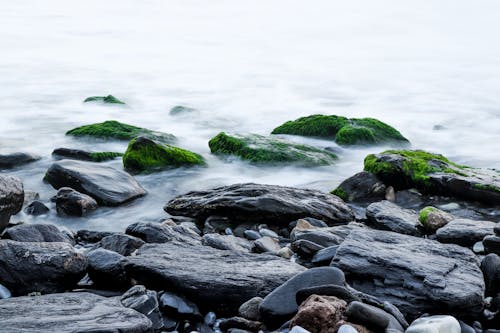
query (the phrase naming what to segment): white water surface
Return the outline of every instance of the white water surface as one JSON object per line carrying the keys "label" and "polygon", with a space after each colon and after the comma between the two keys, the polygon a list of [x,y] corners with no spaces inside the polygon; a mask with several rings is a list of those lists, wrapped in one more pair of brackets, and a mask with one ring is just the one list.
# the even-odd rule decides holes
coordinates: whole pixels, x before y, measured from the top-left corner
{"label": "white water surface", "polygon": [[[53,160],[50,154],[55,147],[66,147],[124,151],[126,143],[106,143],[65,137],[65,131],[80,125],[112,119],[174,134],[180,138],[178,145],[200,153],[209,161],[208,169],[174,170],[136,177],[150,194],[121,208],[101,208],[87,218],[60,218],[54,212],[35,218],[21,214],[16,218],[28,221],[53,222],[73,229],[120,230],[132,222],[164,219],[163,205],[175,195],[188,191],[247,181],[331,190],[344,179],[361,169],[365,154],[382,151],[385,147],[355,148],[344,150],[335,166],[319,168],[264,168],[237,161],[227,162],[210,155],[207,141],[220,131],[266,134],[285,121],[316,113],[377,118],[397,128],[418,148],[440,153],[459,163],[497,169],[500,165],[500,46],[498,42],[500,2],[483,0],[430,0],[332,1],[259,0],[251,1],[225,0],[105,0],[71,1],[65,0],[18,0],[0,2],[0,152],[21,151],[36,152],[44,157],[41,161],[7,172],[23,179],[26,190],[36,190],[47,203],[56,191],[41,180]],[[81,103],[86,96],[111,94],[127,102],[128,108]],[[171,107],[180,104],[194,107],[200,111],[192,116],[172,117],[168,112]],[[293,138],[322,146],[333,146],[331,142]],[[121,160],[106,163],[121,169]],[[434,125],[443,125],[443,130],[433,130]]]}

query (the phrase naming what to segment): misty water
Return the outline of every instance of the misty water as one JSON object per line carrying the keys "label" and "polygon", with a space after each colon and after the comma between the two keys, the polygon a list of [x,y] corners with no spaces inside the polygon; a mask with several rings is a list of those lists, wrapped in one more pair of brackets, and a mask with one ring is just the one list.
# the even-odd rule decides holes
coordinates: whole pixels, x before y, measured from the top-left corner
{"label": "misty water", "polygon": [[[302,187],[330,191],[346,178],[363,169],[363,158],[369,153],[384,151],[385,147],[348,148],[340,151],[338,164],[329,167],[311,168],[255,166],[235,159],[228,161],[211,155],[206,142],[220,131],[266,134],[285,121],[316,113],[377,118],[395,127],[418,148],[442,154],[459,163],[495,169],[500,163],[500,46],[498,42],[500,2],[496,1],[290,1],[206,1],[192,0],[106,1],[3,1],[0,16],[0,153],[18,151],[33,152],[43,156],[42,160],[5,172],[22,178],[26,190],[39,192],[42,200],[53,207],[50,214],[34,218],[20,213],[16,218],[24,221],[51,222],[77,229],[120,230],[134,222],[159,220],[169,216],[161,209],[169,199],[184,192],[240,182],[252,182]],[[64,133],[73,127],[111,119],[174,134],[180,139],[177,145],[202,154],[209,164],[206,168],[170,170],[136,177],[149,193],[144,197],[119,208],[101,208],[85,218],[60,218],[49,200],[57,192],[42,179],[52,161],[52,149],[63,147],[109,151],[125,151],[126,142],[107,142],[66,137]],[[128,107],[81,103],[87,96],[112,94],[127,103]],[[177,104],[197,108],[197,113],[183,116],[169,116],[169,109]],[[333,142],[292,137],[288,138],[324,147],[336,146]],[[104,163],[122,169],[121,159]]]}

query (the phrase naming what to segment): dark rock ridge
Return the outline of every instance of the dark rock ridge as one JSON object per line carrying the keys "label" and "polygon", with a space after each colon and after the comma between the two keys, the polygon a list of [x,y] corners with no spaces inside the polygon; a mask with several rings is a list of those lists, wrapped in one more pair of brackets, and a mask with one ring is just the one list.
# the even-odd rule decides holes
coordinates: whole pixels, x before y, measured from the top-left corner
{"label": "dark rock ridge", "polygon": [[366,215],[368,220],[368,224],[377,229],[387,230],[399,233],[416,236],[421,235],[420,227],[422,227],[418,218],[418,214],[414,211],[402,208],[399,206],[389,201],[384,200],[384,201],[373,203],[368,206],[366,210]]}
{"label": "dark rock ridge", "polygon": [[402,189],[415,187],[428,194],[439,194],[461,198],[468,200],[479,201],[489,204],[500,205],[500,177],[498,173],[492,170],[478,169],[460,165],[452,162],[441,155],[418,150],[413,151],[407,150],[389,150],[382,153],[368,155],[364,161],[364,170],[376,175],[387,185],[393,186],[397,189]]}
{"label": "dark rock ridge", "polygon": [[32,297],[26,296],[0,300],[0,312],[2,316],[1,331],[12,333],[25,333],[29,332],[48,333],[56,332],[61,333],[86,333],[90,332],[123,333],[152,333],[152,325],[149,319],[137,311],[123,307],[117,298],[107,298],[86,292],[72,292],[70,293],[54,294]]}
{"label": "dark rock ridge", "polygon": [[22,208],[24,200],[24,189],[21,180],[16,177],[8,176],[4,175],[0,175],[0,234],[8,224],[11,216],[17,214]]}
{"label": "dark rock ridge", "polygon": [[79,160],[85,161],[98,162],[109,160],[119,157],[123,155],[123,153],[115,152],[99,152],[87,151],[78,149],[62,148],[56,148],[52,153],[53,156],[59,158],[63,158]]}
{"label": "dark rock ridge", "polygon": [[100,204],[108,206],[116,206],[142,196],[147,193],[136,180],[126,172],[115,169],[111,167],[89,162],[78,161],[74,160],[62,160],[52,164],[46,173],[45,178],[56,190],[62,187],[70,187],[80,192],[91,196]]}
{"label": "dark rock ridge", "polygon": [[407,316],[413,318],[425,312],[436,313],[448,312],[460,316],[468,317],[477,315],[482,311],[485,286],[477,257],[468,249],[452,244],[442,244],[436,241],[399,234],[393,232],[364,229],[354,229],[339,248],[332,264],[344,271],[349,282],[356,289],[394,304]]}
{"label": "dark rock ridge", "polygon": [[73,288],[77,283],[85,274],[87,263],[86,257],[78,253],[70,244],[58,242],[48,243],[19,242],[8,240],[0,240],[0,281],[15,295],[21,295],[33,292],[50,293],[61,292]]}
{"label": "dark rock ridge", "polygon": [[199,305],[206,305],[212,310],[217,310],[223,312],[235,312],[242,303],[255,296],[264,296],[296,274],[304,270],[303,267],[273,255],[231,252],[201,245],[191,245],[173,241],[168,243],[158,244],[146,244],[137,251],[137,255],[127,258],[126,269],[130,277],[150,288],[162,290],[166,288],[177,293],[184,295]]}
{"label": "dark rock ridge", "polygon": [[41,157],[35,154],[19,152],[15,153],[7,154],[0,154],[0,168],[4,168],[7,169],[16,167],[25,164],[39,160]]}
{"label": "dark rock ridge", "polygon": [[239,221],[255,223],[262,222],[285,225],[294,220],[306,217],[312,217],[323,220],[329,224],[345,224],[353,220],[354,216],[352,210],[340,199],[336,196],[318,191],[271,185],[265,185],[248,183],[220,187],[205,191],[194,191],[178,197],[168,202],[164,209],[168,214],[193,217],[201,221],[212,215],[226,216],[232,221]]}

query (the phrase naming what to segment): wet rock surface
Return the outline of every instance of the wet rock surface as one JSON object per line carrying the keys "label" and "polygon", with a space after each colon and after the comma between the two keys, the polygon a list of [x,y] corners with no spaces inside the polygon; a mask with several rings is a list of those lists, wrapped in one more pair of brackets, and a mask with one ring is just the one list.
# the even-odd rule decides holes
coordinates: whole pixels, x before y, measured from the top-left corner
{"label": "wet rock surface", "polygon": [[17,153],[5,154],[0,154],[0,169],[9,169],[39,160],[42,158],[38,155],[30,153],[18,152]]}
{"label": "wet rock surface", "polygon": [[373,203],[368,206],[366,210],[366,215],[370,225],[377,229],[387,230],[404,234],[417,236],[422,234],[419,228],[421,225],[418,219],[418,215],[413,210],[404,209],[397,205],[389,201],[380,201],[382,202]]}
{"label": "wet rock surface", "polygon": [[97,202],[93,198],[88,195],[84,194],[67,187],[63,187],[58,190],[56,197],[56,207],[58,214],[72,216],[83,216],[88,214],[98,208]]}
{"label": "wet rock surface", "polygon": [[6,175],[0,175],[0,232],[3,231],[8,224],[11,216],[17,214],[22,208],[24,200],[24,188],[22,183],[19,178]]}
{"label": "wet rock surface", "polygon": [[488,221],[481,221],[466,219],[456,219],[453,220],[443,227],[437,230],[436,234],[439,241],[445,243],[452,243],[467,247],[471,247],[477,242],[483,240],[486,236],[494,234],[493,230],[496,225],[496,223]]}

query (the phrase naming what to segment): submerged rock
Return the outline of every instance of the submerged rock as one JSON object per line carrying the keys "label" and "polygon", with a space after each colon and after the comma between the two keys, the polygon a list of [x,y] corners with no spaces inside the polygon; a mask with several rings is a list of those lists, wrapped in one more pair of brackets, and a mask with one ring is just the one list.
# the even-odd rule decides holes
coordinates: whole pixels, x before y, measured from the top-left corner
{"label": "submerged rock", "polygon": [[320,219],[331,225],[336,224],[345,224],[353,220],[354,216],[352,210],[341,200],[336,196],[313,190],[302,189],[280,186],[246,183],[220,187],[205,191],[194,191],[177,197],[167,203],[163,210],[172,215],[189,216],[201,221],[212,215],[224,216],[235,222],[262,223],[285,225],[294,220],[306,217],[312,217]]}
{"label": "submerged rock", "polygon": [[337,156],[334,154],[325,150],[306,145],[288,142],[284,140],[274,138],[270,138],[254,134],[244,136],[240,135],[231,135],[221,132],[209,141],[209,146],[212,153],[222,155],[233,155],[254,163],[271,164],[293,164],[305,166],[316,166],[329,165],[335,163]]}
{"label": "submerged rock", "polygon": [[115,159],[113,158],[119,157],[123,155],[123,153],[115,152],[95,152],[82,150],[78,149],[62,148],[56,148],[52,153],[52,155],[59,158],[63,158],[79,160],[87,161],[100,162]]}
{"label": "submerged rock", "polygon": [[37,216],[45,214],[49,212],[49,208],[42,202],[37,200],[35,200],[25,207],[24,211],[25,213],[30,215]]}
{"label": "submerged rock", "polygon": [[376,119],[370,118],[363,118],[359,119],[355,118],[349,119],[345,117],[332,115],[310,115],[312,116],[303,117],[293,121],[289,121],[274,129],[271,134],[285,134],[318,137],[335,140],[338,144],[343,145],[378,144],[392,142],[408,143],[408,140],[401,135],[401,133],[392,127]]}
{"label": "submerged rock", "polygon": [[197,111],[195,108],[193,108],[181,105],[177,105],[177,106],[172,107],[169,112],[170,115],[175,116],[180,115],[184,115],[191,114]]}
{"label": "submerged rock", "polygon": [[500,201],[500,177],[493,171],[473,168],[457,164],[450,161],[442,155],[434,154],[419,150],[389,150],[382,153],[368,155],[364,161],[364,170],[376,175],[387,185],[391,185],[398,189],[402,189],[415,187],[428,194],[440,194],[448,196],[452,195],[460,198],[498,205]]}
{"label": "submerged rock", "polygon": [[22,208],[24,200],[24,188],[20,178],[4,175],[0,175],[0,234],[8,224],[11,216],[17,214]]}
{"label": "submerged rock", "polygon": [[0,154],[0,169],[8,169],[13,168],[18,166],[36,161],[42,158],[38,155],[30,153],[16,152],[18,153],[4,154]]}
{"label": "submerged rock", "polygon": [[412,210],[405,209],[389,201],[381,201],[369,205],[366,210],[366,214],[369,224],[375,228],[384,230],[388,230],[404,234],[417,236],[422,234],[420,230],[421,225],[418,219],[418,215]]}
{"label": "submerged rock", "polygon": [[147,193],[138,182],[131,176],[127,173],[110,167],[94,163],[72,160],[62,160],[52,164],[46,173],[45,178],[56,190],[62,187],[69,187],[75,190],[93,197],[100,204],[108,206],[116,206],[142,196]]}
{"label": "submerged rock", "polygon": [[436,241],[385,231],[381,231],[359,228],[353,230],[339,248],[332,264],[341,269],[345,272],[351,285],[356,289],[392,303],[410,318],[414,318],[426,312],[444,312],[469,317],[477,316],[482,310],[485,285],[477,257],[468,249],[452,244],[443,244]]}
{"label": "submerged rock", "polygon": [[92,102],[101,102],[107,104],[126,104],[115,97],[112,95],[108,95],[106,96],[94,96],[86,98],[83,102],[85,103]]}
{"label": "submerged rock", "polygon": [[166,133],[153,131],[143,128],[118,122],[119,121],[109,120],[104,122],[81,126],[68,131],[66,135],[81,137],[91,137],[103,139],[130,140],[140,136],[144,136],[150,139],[166,143],[173,143],[176,139],[174,135]]}
{"label": "submerged rock", "polygon": [[61,215],[76,216],[84,216],[97,209],[98,205],[96,201],[91,197],[89,195],[83,194],[68,187],[63,187],[58,190],[56,197],[56,205],[57,213]]}
{"label": "submerged rock", "polygon": [[203,158],[199,155],[190,151],[170,145],[155,141],[142,136],[131,140],[126,151],[123,156],[123,164],[126,169],[135,172],[151,171],[186,166],[198,166],[206,164]]}
{"label": "submerged rock", "polygon": [[49,243],[31,242],[20,242],[8,240],[0,240],[0,281],[15,295],[21,295],[33,292],[48,293],[61,292],[74,287],[80,279],[84,276],[87,265],[86,257],[76,252],[72,246],[66,243],[58,242]]}
{"label": "submerged rock", "polygon": [[304,270],[303,267],[273,255],[245,253],[238,253],[226,250],[219,250],[211,247],[200,245],[192,245],[173,241],[168,243],[158,244],[146,244],[140,248],[135,256],[127,257],[126,270],[132,278],[150,288],[162,290],[167,289],[186,296],[197,304],[206,306],[213,310],[224,312],[234,313],[242,303],[253,297],[266,295],[294,275]]}
{"label": "submerged rock", "polygon": [[152,329],[151,321],[142,314],[134,310],[123,307],[117,298],[108,298],[85,292],[73,292],[69,293],[54,294],[32,297],[28,296],[11,298],[4,300],[0,300],[0,313],[2,313],[2,330],[11,333],[37,332],[42,333],[109,332],[132,333],[150,333]]}
{"label": "submerged rock", "polygon": [[383,200],[386,194],[386,187],[376,176],[371,173],[363,171],[363,172],[358,173],[345,180],[334,190],[331,193],[338,196],[345,201],[357,201],[374,200],[378,199]]}

